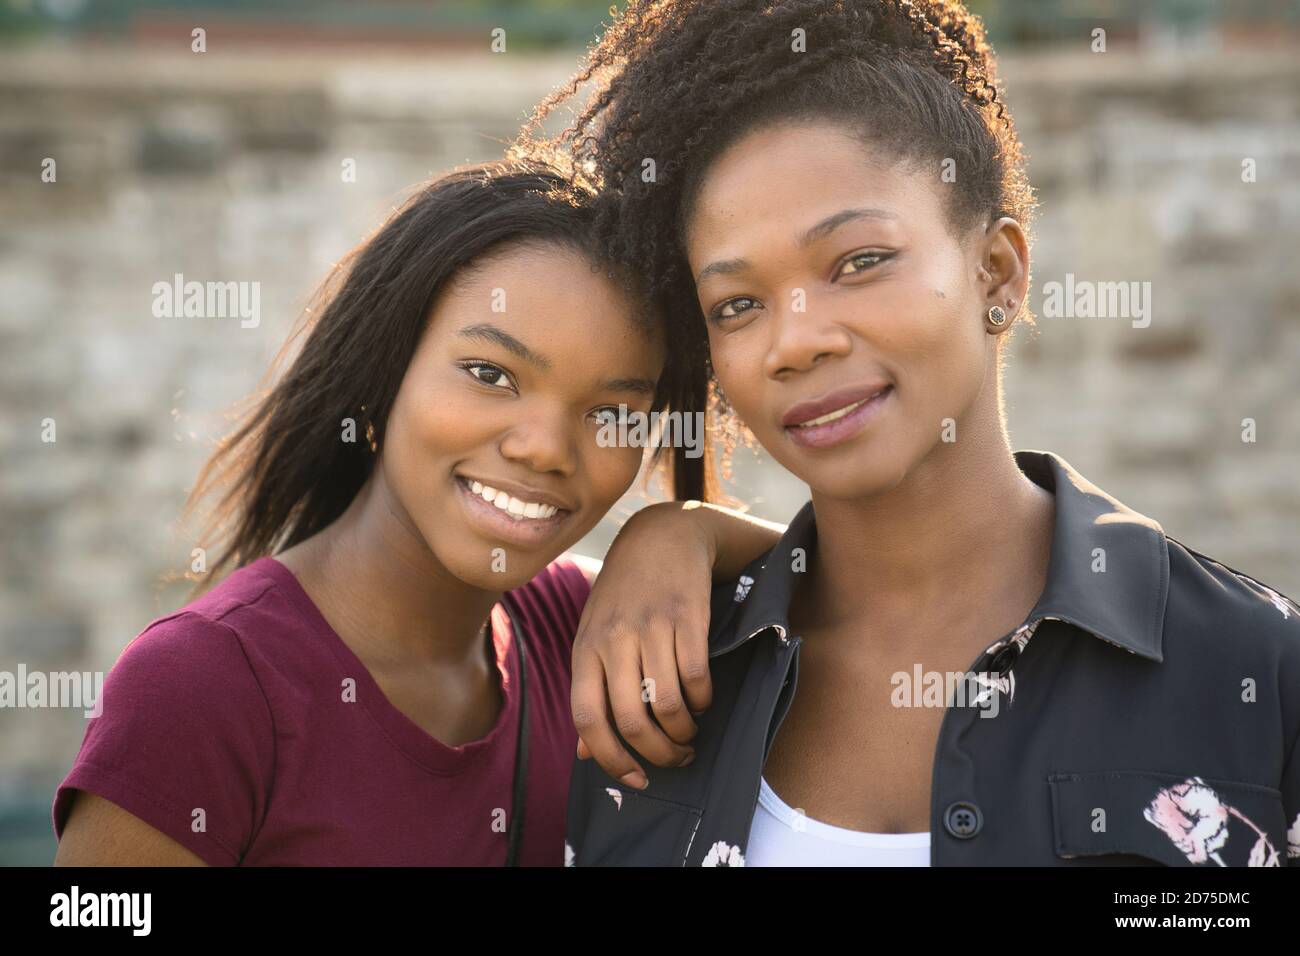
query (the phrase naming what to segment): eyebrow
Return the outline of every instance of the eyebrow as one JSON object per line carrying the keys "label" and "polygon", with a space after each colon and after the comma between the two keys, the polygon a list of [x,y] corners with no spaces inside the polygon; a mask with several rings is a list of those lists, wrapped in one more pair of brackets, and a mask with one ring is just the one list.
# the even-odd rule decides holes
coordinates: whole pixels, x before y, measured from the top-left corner
{"label": "eyebrow", "polygon": [[544,370],[548,370],[553,366],[547,358],[529,349],[523,342],[504,330],[489,323],[479,323],[462,328],[458,333],[460,336],[489,342],[499,345],[516,356]]}
{"label": "eyebrow", "polygon": [[[487,323],[479,323],[460,329],[458,335],[465,337],[494,343],[499,345],[518,357],[544,370],[549,370],[553,367],[549,359],[533,351],[517,338],[497,326]],[[653,396],[657,390],[657,383],[648,379],[640,378],[617,378],[603,382],[600,387],[601,391],[628,392]]]}
{"label": "eyebrow", "polygon": [[601,391],[621,391],[649,395],[653,396],[657,389],[657,384],[647,379],[637,378],[623,378],[605,381],[601,386]]}
{"label": "eyebrow", "polygon": [[[864,207],[845,209],[831,215],[811,227],[796,239],[796,246],[801,249],[826,236],[845,223],[862,219],[897,220],[898,216],[894,213],[884,209]],[[750,265],[748,261],[742,258],[715,261],[704,267],[695,279],[697,284],[712,275],[731,274],[742,270]]]}

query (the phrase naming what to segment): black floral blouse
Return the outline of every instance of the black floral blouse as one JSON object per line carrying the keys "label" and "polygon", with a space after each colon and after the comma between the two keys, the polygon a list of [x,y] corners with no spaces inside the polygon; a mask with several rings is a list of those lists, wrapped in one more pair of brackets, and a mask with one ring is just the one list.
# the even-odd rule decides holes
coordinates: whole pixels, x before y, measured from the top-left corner
{"label": "black floral blouse", "polygon": [[[936,751],[930,827],[932,866],[1055,865],[1300,866],[1300,609],[1291,598],[1166,536],[1159,524],[1117,502],[1052,453],[1021,451],[1015,456],[1023,472],[1057,497],[1047,587],[1023,626],[986,648],[967,673],[973,693],[948,694]],[[800,637],[790,632],[786,609],[816,539],[811,501],[799,512],[776,547],[734,580],[716,585],[709,637],[715,701],[697,721],[696,758],[688,768],[651,768],[644,792],[620,786],[591,760],[575,761],[568,811],[567,855],[570,865],[743,866],[765,758],[797,688]]]}

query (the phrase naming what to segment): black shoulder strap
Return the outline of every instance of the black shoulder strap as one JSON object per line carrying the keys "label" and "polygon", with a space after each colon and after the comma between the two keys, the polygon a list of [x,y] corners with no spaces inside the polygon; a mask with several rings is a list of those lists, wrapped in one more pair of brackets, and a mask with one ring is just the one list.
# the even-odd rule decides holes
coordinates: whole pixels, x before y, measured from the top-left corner
{"label": "black shoulder strap", "polygon": [[511,622],[512,639],[518,649],[519,667],[519,719],[512,791],[512,802],[507,834],[508,842],[506,867],[518,866],[518,854],[524,828],[528,758],[528,738],[529,734],[527,682],[527,663],[526,642],[523,631],[510,616],[508,604],[503,600],[503,605]]}

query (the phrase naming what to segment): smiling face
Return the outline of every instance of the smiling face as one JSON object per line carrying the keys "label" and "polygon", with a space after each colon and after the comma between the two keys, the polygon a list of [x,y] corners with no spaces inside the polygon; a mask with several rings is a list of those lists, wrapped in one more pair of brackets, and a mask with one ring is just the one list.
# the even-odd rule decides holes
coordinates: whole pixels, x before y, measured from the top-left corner
{"label": "smiling face", "polygon": [[1024,290],[1016,261],[1026,260],[1018,227],[988,232],[976,226],[960,241],[950,230],[943,184],[938,174],[878,158],[843,126],[820,121],[763,126],[737,139],[709,166],[687,217],[686,250],[707,327],[714,370],[728,400],[773,458],[824,496],[848,499],[889,491],[926,461],[954,447],[943,441],[946,421],[952,420],[958,443],[996,439],[1002,434],[996,389],[996,337],[987,333],[984,314],[1010,287],[1019,302]]}
{"label": "smiling face", "polygon": [[648,412],[665,357],[663,345],[633,324],[633,306],[614,281],[595,271],[584,256],[561,245],[525,242],[496,249],[457,275],[440,296],[392,407],[381,449],[381,474],[403,525],[421,538],[438,562],[463,582],[490,590],[506,590],[524,583],[591,529],[629,487],[641,465],[642,448],[602,447],[596,437],[611,408]]}

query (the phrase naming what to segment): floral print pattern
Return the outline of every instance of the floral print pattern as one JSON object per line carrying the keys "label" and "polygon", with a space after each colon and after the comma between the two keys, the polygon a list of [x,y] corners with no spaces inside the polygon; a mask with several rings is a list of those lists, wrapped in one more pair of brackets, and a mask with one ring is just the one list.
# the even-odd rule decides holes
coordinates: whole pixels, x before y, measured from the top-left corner
{"label": "floral print pattern", "polygon": [[1251,850],[1248,861],[1249,866],[1280,866],[1278,853],[1262,830],[1235,808],[1223,803],[1216,792],[1199,777],[1193,777],[1173,786],[1160,789],[1143,814],[1145,819],[1163,832],[1192,864],[1202,864],[1212,860],[1219,866],[1227,866],[1220,854],[1229,840],[1229,822],[1234,817],[1244,822],[1259,836]]}
{"label": "floral print pattern", "polygon": [[717,841],[710,849],[701,863],[702,867],[741,867],[745,865],[743,856],[739,847],[730,845],[723,841]]}
{"label": "floral print pattern", "polygon": [[746,599],[754,582],[752,577],[745,575],[741,575],[738,580],[734,598],[734,603],[741,603]]}
{"label": "floral print pattern", "polygon": [[[1021,654],[1043,619],[1039,619],[1022,625],[1009,635],[997,641],[985,649],[985,655],[992,655],[1004,647],[1013,644],[1017,645]],[[979,674],[971,674],[973,681],[984,688],[1006,695],[1008,707],[1014,702],[1015,678],[1014,671],[1009,671],[1005,676],[991,676]],[[980,705],[986,698],[986,694],[980,692],[970,706]]]}
{"label": "floral print pattern", "polygon": [[1280,593],[1243,573],[1233,571],[1238,579],[1262,591],[1284,619],[1289,619],[1293,614],[1300,618],[1300,606],[1296,602]]}

